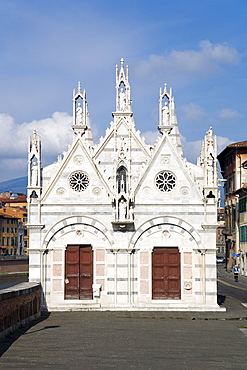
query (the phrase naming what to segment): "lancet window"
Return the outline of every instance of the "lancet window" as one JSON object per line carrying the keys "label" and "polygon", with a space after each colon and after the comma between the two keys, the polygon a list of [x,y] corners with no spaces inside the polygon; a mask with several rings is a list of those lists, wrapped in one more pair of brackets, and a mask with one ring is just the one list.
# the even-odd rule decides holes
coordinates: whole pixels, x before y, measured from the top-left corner
{"label": "lancet window", "polygon": [[118,168],[117,173],[117,187],[118,193],[126,193],[127,189],[127,171],[125,167],[123,166],[122,166]]}

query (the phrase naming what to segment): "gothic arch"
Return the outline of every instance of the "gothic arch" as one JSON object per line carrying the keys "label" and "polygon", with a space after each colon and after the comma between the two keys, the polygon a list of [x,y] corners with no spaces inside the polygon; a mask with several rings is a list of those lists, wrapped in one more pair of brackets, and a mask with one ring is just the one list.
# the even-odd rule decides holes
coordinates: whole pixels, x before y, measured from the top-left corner
{"label": "gothic arch", "polygon": [[84,225],[88,231],[91,229],[93,230],[94,234],[98,234],[102,236],[102,240],[107,240],[111,246],[114,242],[111,234],[104,225],[95,219],[84,216],[72,216],[61,220],[50,228],[45,237],[43,243],[45,248],[47,248],[50,241],[54,241],[58,238],[65,233],[65,229],[69,229],[73,230],[76,225]]}
{"label": "gothic arch", "polygon": [[175,231],[183,235],[188,234],[188,236],[191,241],[194,240],[199,247],[202,243],[201,239],[198,233],[193,226],[192,226],[185,221],[175,217],[167,216],[162,216],[164,217],[159,217],[151,219],[143,224],[137,229],[130,242],[130,249],[134,249],[138,240],[145,236],[144,233],[150,234],[152,228],[153,232],[155,228],[159,230],[161,225],[167,225],[170,229]]}
{"label": "gothic arch", "polygon": [[122,164],[118,167],[117,172],[116,178],[117,184],[117,192],[119,193],[123,192],[126,193],[127,191],[127,180],[128,172],[126,166],[125,166]]}

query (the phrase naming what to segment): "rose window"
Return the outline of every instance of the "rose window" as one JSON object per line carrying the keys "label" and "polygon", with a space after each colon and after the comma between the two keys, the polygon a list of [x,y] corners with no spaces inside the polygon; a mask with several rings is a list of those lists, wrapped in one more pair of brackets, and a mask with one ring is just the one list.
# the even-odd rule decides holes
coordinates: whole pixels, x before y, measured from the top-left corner
{"label": "rose window", "polygon": [[174,188],[176,184],[176,180],[174,175],[171,172],[167,171],[162,171],[156,176],[155,181],[156,186],[160,191],[165,192],[169,192]]}
{"label": "rose window", "polygon": [[76,171],[72,173],[69,178],[69,184],[71,188],[75,191],[80,192],[84,191],[88,186],[89,184],[89,178],[87,174],[85,172],[81,171]]}

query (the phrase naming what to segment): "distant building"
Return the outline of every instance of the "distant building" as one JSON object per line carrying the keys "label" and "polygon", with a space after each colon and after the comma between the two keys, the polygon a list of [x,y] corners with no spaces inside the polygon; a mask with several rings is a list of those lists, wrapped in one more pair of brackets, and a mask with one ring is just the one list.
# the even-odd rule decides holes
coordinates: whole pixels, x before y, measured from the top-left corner
{"label": "distant building", "polygon": [[237,216],[239,231],[239,243],[238,258],[237,258],[239,265],[241,274],[247,276],[247,183],[245,183],[242,187],[235,192],[236,196],[238,196],[238,212]]}
{"label": "distant building", "polygon": [[27,200],[25,194],[17,194],[10,192],[0,193],[0,215],[6,216],[10,216],[18,219],[18,240],[15,246],[18,255],[28,254],[29,242],[29,231],[26,227],[27,219],[28,219],[27,214]]}
{"label": "distant building", "polygon": [[0,214],[0,254],[3,255],[17,255],[18,249],[18,218],[12,216]]}
{"label": "distant building", "polygon": [[216,140],[210,127],[205,137],[197,165],[188,162],[183,156],[172,89],[160,89],[158,129],[161,135],[154,145],[148,145],[136,129],[131,104],[128,70],[122,59],[116,69],[116,110],[113,114],[113,120],[98,144],[94,144],[91,133],[86,95],[79,84],[73,95],[73,110],[72,139],[67,152],[60,155],[55,163],[41,169],[41,140],[35,130],[29,141],[28,160],[28,226],[30,230],[29,279],[41,283],[44,295],[43,307],[52,310],[86,309],[125,310],[217,310],[216,245],[218,186],[216,155]]}
{"label": "distant building", "polygon": [[21,193],[15,193],[11,191],[6,191],[8,192],[0,193],[0,207],[3,206],[7,205],[8,206],[12,206],[24,208],[27,208],[27,197],[25,194]]}
{"label": "distant building", "polygon": [[217,211],[217,218],[219,226],[217,227],[216,234],[216,242],[217,252],[217,256],[221,256],[225,258],[226,251],[225,248],[225,233],[224,235],[225,227],[225,211],[223,207],[219,207]]}
{"label": "distant building", "polygon": [[[246,211],[243,205],[245,198],[245,185],[247,181],[247,141],[243,141],[228,145],[218,156],[218,159],[220,164],[222,176],[226,181],[224,185],[225,199],[224,198],[225,218],[225,228],[226,248],[227,268],[232,269],[235,264],[246,266],[246,247],[244,246],[243,235],[241,234],[241,240],[239,233],[240,229],[239,228],[241,225],[241,232],[247,223],[246,215]],[[241,204],[239,204],[240,198],[238,197],[242,197]],[[244,248],[242,252],[241,248]],[[242,268],[241,271],[243,273]]]}

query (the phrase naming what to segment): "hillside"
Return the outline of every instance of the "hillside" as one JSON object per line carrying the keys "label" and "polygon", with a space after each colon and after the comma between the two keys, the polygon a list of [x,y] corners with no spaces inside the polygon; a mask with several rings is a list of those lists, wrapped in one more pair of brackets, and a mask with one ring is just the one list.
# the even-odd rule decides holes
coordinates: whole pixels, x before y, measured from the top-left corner
{"label": "hillside", "polygon": [[27,186],[27,176],[23,177],[22,177],[6,181],[2,182],[0,182],[0,193],[8,191],[11,191],[17,193],[22,193],[26,194],[27,192],[26,188]]}

